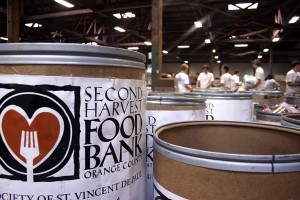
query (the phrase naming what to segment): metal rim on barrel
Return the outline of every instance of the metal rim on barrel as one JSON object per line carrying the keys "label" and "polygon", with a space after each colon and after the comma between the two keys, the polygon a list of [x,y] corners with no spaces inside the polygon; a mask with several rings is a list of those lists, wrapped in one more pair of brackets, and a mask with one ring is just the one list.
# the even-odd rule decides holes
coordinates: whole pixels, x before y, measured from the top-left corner
{"label": "metal rim on barrel", "polygon": [[198,98],[190,96],[179,95],[176,93],[150,93],[147,97],[147,104],[151,104],[168,105],[190,106],[205,106],[205,99],[203,98]]}
{"label": "metal rim on barrel", "polygon": [[159,138],[159,134],[168,129],[172,128],[202,125],[208,125],[213,126],[217,124],[225,126],[246,126],[247,128],[256,127],[263,129],[285,131],[292,134],[299,134],[299,130],[286,127],[275,126],[253,123],[233,122],[211,121],[202,121],[200,122],[190,122],[167,125],[159,128],[154,135],[154,149],[163,155],[171,159],[188,164],[189,164],[206,168],[222,170],[245,172],[268,173],[296,172],[300,171],[300,153],[291,154],[269,155],[238,154],[207,151],[180,146],[166,142]]}
{"label": "metal rim on barrel", "polygon": [[238,100],[250,100],[252,99],[252,95],[250,94],[246,94],[232,93],[228,93],[210,92],[192,92],[190,93],[185,95],[194,96],[198,96],[200,98],[215,99]]}
{"label": "metal rim on barrel", "polygon": [[11,43],[7,44],[1,44],[0,53],[0,64],[8,64],[6,65],[15,64],[57,64],[78,65],[113,66],[145,69],[145,57],[143,54],[119,48],[102,46],[94,46],[78,44],[63,43]]}
{"label": "metal rim on barrel", "polygon": [[[295,128],[300,129],[300,117],[300,113],[290,113],[286,114],[283,114],[281,118],[281,124],[284,126],[292,127]],[[299,119],[295,119],[295,118],[299,118]]]}
{"label": "metal rim on barrel", "polygon": [[262,120],[269,121],[280,122],[281,120],[281,118],[282,114],[278,113],[267,112],[259,110],[258,112],[257,110],[256,117],[257,119]]}

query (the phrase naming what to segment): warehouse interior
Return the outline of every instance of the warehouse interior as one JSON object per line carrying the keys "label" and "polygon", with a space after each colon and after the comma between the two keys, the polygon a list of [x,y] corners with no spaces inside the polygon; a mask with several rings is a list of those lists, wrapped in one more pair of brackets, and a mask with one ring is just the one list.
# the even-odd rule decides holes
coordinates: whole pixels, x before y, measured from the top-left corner
{"label": "warehouse interior", "polygon": [[[294,16],[299,16],[300,8],[298,0],[274,1],[270,0],[252,1],[212,0],[164,0],[162,8],[162,49],[166,52],[162,54],[163,63],[178,63],[186,61],[190,63],[205,63],[210,62],[212,55],[214,64],[218,61],[225,63],[243,63],[248,62],[259,56],[264,63],[269,63],[270,59],[274,63],[288,63],[298,57],[300,48],[299,43],[300,26],[297,20],[293,23],[289,23]],[[125,48],[138,48],[138,51],[147,55],[151,52],[152,8],[153,1],[147,0],[69,0],[74,6],[69,8],[51,0],[13,1],[0,0],[0,34],[1,38],[7,38],[7,27],[14,27],[14,32],[19,25],[19,42],[88,43]],[[8,19],[8,9],[13,9],[16,14],[19,10],[19,24],[16,18]],[[190,46],[187,48],[178,48],[178,46]],[[275,38],[279,38],[278,42],[271,41]],[[194,22],[198,22],[200,27],[196,27]],[[114,28],[121,27],[121,31]],[[243,47],[234,47],[241,44]],[[7,42],[1,39],[1,43]]]}
{"label": "warehouse interior", "polygon": [[300,200],[300,0],[294,0],[26,0],[0,0],[0,200],[97,200],[101,199],[126,200],[203,200]]}

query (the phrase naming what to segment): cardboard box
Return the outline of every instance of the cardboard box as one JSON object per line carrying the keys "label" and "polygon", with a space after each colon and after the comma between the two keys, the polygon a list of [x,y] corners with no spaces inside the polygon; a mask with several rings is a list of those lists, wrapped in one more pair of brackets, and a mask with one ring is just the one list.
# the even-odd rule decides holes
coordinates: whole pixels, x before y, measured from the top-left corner
{"label": "cardboard box", "polygon": [[155,87],[155,91],[166,92],[178,92],[178,83],[177,79],[173,78],[161,78],[156,81]]}

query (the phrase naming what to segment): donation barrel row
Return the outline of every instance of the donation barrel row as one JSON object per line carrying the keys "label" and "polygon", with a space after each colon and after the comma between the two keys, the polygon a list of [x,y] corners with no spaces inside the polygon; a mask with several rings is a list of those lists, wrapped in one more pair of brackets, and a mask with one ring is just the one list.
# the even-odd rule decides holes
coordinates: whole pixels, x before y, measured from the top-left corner
{"label": "donation barrel row", "polygon": [[[282,126],[253,123],[254,105],[258,105],[257,114],[267,101],[273,104],[282,101],[282,93],[233,93],[229,91],[210,91],[196,90],[187,94],[151,92],[147,94],[145,79],[145,55],[119,48],[74,44],[32,43],[1,44],[0,54],[0,199],[15,199],[26,198],[36,200],[76,200],[106,200],[203,199],[296,199],[300,196],[299,189],[300,153],[299,114],[280,114]],[[299,105],[298,99],[289,98],[285,100]]]}

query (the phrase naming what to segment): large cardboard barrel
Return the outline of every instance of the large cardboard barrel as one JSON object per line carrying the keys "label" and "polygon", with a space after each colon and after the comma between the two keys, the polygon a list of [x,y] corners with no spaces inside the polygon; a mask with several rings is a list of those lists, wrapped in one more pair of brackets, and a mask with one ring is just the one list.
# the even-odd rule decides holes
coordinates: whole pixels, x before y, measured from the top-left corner
{"label": "large cardboard barrel", "polygon": [[0,53],[0,149],[0,192],[2,199],[13,199],[58,200],[89,199],[93,200],[106,199],[144,199],[146,167],[145,162],[145,114],[146,92],[144,77],[144,55],[122,49],[106,47],[75,44],[59,44],[16,43],[12,44],[1,44]]}
{"label": "large cardboard barrel", "polygon": [[290,128],[253,123],[208,121],[190,122],[173,124],[162,127],[156,131],[154,138],[154,167],[155,199],[183,199],[196,200],[200,199],[211,200],[235,200],[240,199],[244,200],[289,199],[299,199],[300,195],[300,134],[299,130]]}
{"label": "large cardboard barrel", "polygon": [[281,115],[283,114],[277,113],[268,112],[262,111],[257,111],[256,116],[256,120],[254,122],[262,123],[266,124],[275,125],[281,125]]}
{"label": "large cardboard barrel", "polygon": [[146,161],[147,169],[147,186],[146,199],[152,200],[154,192],[153,183],[153,135],[156,129],[164,125],[171,123],[189,121],[198,121],[205,120],[205,100],[200,98],[187,97],[181,94],[175,93],[150,93],[147,99],[146,122],[146,145],[147,157]]}
{"label": "large cardboard barrel", "polygon": [[281,120],[281,125],[286,126],[292,127],[298,129],[300,129],[300,113],[288,113],[290,114],[286,114],[282,115]]}
{"label": "large cardboard barrel", "polygon": [[200,91],[196,91],[189,94],[189,95],[196,96],[206,99],[206,120],[217,120],[236,121],[251,122],[253,117],[252,110],[252,98],[251,94],[236,94],[224,91],[222,92]]}

